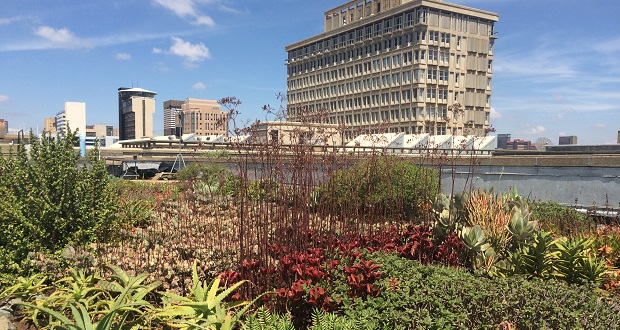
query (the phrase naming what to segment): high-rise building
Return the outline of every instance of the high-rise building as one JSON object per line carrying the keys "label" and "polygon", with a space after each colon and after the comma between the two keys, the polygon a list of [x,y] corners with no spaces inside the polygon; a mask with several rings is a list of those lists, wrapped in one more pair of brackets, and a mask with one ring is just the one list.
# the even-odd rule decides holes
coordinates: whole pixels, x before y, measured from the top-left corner
{"label": "high-rise building", "polygon": [[490,114],[494,40],[494,24],[498,19],[498,14],[437,0],[354,0],[325,12],[323,33],[286,46],[288,120],[296,121],[321,113],[325,114],[321,121],[333,124],[343,124],[348,127],[344,139],[350,139],[358,133],[392,132],[469,135],[485,135],[490,127]]}
{"label": "high-rise building", "polygon": [[559,139],[559,145],[570,145],[577,144],[577,136],[560,136]]}
{"label": "high-rise building", "polygon": [[497,137],[497,149],[507,149],[508,140],[509,142],[511,139],[511,134],[498,134]]}
{"label": "high-rise building", "polygon": [[181,104],[182,106],[183,101],[177,100],[169,100],[163,102],[164,122],[164,135],[179,135],[181,131],[180,122]]}
{"label": "high-rise building", "polygon": [[86,104],[83,102],[65,102],[64,110],[57,113],[55,118],[55,122],[56,132],[61,135],[66,133],[69,128],[72,131],[78,130],[78,135],[85,136],[86,130]]}
{"label": "high-rise building", "polygon": [[48,118],[44,118],[44,127],[43,131],[48,134],[53,135],[57,134],[56,133],[56,118],[54,117],[50,117]]}
{"label": "high-rise building", "polygon": [[219,135],[227,135],[227,112],[221,110],[221,106],[216,100],[206,100],[202,99],[188,98],[181,104],[180,125],[183,134],[188,134],[193,133],[198,136]]}
{"label": "high-rise building", "polygon": [[118,89],[119,111],[119,139],[124,140],[148,137],[153,137],[154,133],[153,126],[153,117],[155,110],[155,95],[158,93],[139,88],[126,88],[122,87]]}
{"label": "high-rise building", "polygon": [[8,133],[8,121],[4,120],[5,119],[0,119],[0,138],[4,138]]}
{"label": "high-rise building", "polygon": [[98,141],[100,147],[104,147],[113,144],[118,141],[118,136],[113,135],[115,130],[112,125],[97,124],[93,125],[86,125],[85,146],[94,146],[96,141]]}
{"label": "high-rise building", "polygon": [[507,149],[518,150],[534,150],[536,149],[529,140],[516,139],[507,142]]}

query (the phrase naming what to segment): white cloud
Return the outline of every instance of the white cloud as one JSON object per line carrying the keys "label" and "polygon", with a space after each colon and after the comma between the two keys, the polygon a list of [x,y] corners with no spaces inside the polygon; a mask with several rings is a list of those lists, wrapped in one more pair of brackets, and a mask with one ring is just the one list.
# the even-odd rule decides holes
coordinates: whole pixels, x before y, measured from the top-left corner
{"label": "white cloud", "polygon": [[192,88],[195,90],[204,90],[206,87],[204,83],[202,82],[196,82],[193,86]]}
{"label": "white cloud", "polygon": [[215,24],[214,20],[210,17],[201,13],[196,7],[196,4],[194,0],[153,0],[154,3],[171,11],[178,16],[182,18],[193,18],[196,25],[203,25],[214,26]]}
{"label": "white cloud", "polygon": [[197,25],[202,25],[215,26],[215,22],[211,17],[207,16],[198,16],[200,17],[196,17],[196,19],[194,23]]}
{"label": "white cloud", "polygon": [[197,62],[207,59],[212,58],[209,50],[203,43],[199,43],[193,44],[180,38],[172,37],[173,44],[171,46],[169,50],[165,51],[159,48],[153,48],[152,53],[157,54],[170,54],[178,56],[183,58],[191,64]]}
{"label": "white cloud", "polygon": [[490,117],[494,119],[502,118],[503,117],[502,114],[501,114],[494,109],[496,108],[491,107],[490,112]]}
{"label": "white cloud", "polygon": [[606,124],[598,123],[594,125],[592,125],[596,128],[607,128],[607,125]]}
{"label": "white cloud", "polygon": [[125,53],[117,53],[116,55],[116,59],[121,60],[130,60],[131,58],[131,54]]}
{"label": "white cloud", "polygon": [[525,134],[529,134],[532,135],[537,134],[541,134],[545,132],[546,130],[546,128],[540,125],[533,127],[527,125],[524,131]]}
{"label": "white cloud", "polygon": [[616,38],[610,39],[594,44],[593,48],[598,51],[604,53],[616,53],[620,51],[620,36],[617,36]]}
{"label": "white cloud", "polygon": [[5,102],[9,100],[9,96],[5,95],[0,95],[0,102]]}
{"label": "white cloud", "polygon": [[190,61],[201,61],[205,59],[209,59],[211,57],[209,49],[205,45],[201,43],[196,44],[192,44],[179,38],[173,37],[172,39],[174,43],[170,48],[170,52],[175,55],[186,58]]}
{"label": "white cloud", "polygon": [[[74,36],[74,42],[70,44],[57,43],[45,38],[39,38],[36,40],[22,40],[12,43],[0,43],[0,52],[35,50],[53,49],[55,48],[74,49],[79,48],[111,46],[133,43],[148,40],[153,40],[172,37],[172,33],[152,33],[132,32],[127,34],[121,33],[115,33],[108,35],[85,38],[78,38]],[[34,32],[47,33],[52,35],[54,31],[58,31],[51,28],[46,29],[39,29]],[[67,35],[74,35],[67,30]]]}
{"label": "white cloud", "polygon": [[5,25],[25,19],[23,16],[14,16],[16,17],[0,18],[0,25]]}
{"label": "white cloud", "polygon": [[35,32],[36,35],[41,37],[45,39],[55,45],[60,45],[68,47],[74,47],[79,45],[80,41],[71,31],[66,28],[57,29],[47,26],[40,26]]}

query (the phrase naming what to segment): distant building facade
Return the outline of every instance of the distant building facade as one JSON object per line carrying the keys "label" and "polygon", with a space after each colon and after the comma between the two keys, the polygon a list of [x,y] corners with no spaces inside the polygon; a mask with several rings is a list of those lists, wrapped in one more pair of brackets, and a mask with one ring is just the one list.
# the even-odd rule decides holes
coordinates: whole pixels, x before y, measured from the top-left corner
{"label": "distant building facade", "polygon": [[485,136],[490,126],[491,93],[494,44],[494,24],[499,18],[495,13],[435,0],[354,0],[325,12],[324,32],[320,34],[287,46],[287,120],[299,121],[318,112],[326,113],[321,121],[332,124],[343,124],[348,128],[344,138],[349,139],[360,133],[373,133],[380,130],[391,132],[469,135]]}
{"label": "distant building facade", "polygon": [[497,149],[507,149],[508,141],[510,141],[511,137],[511,134],[497,134]]}
{"label": "distant building facade", "polygon": [[221,110],[221,106],[217,101],[191,98],[187,98],[181,105],[181,109],[179,117],[180,126],[183,134],[188,134],[192,133],[198,136],[223,135],[227,135],[227,112]]}
{"label": "distant building facade", "polygon": [[115,130],[112,125],[96,124],[98,125],[86,125],[86,138],[85,140],[86,146],[94,146],[97,140],[99,142],[99,146],[102,147],[108,146],[115,143],[119,140],[117,134],[115,137],[114,132]]}
{"label": "distant building facade", "polygon": [[572,145],[577,144],[577,136],[560,136],[559,139],[559,145]]}
{"label": "distant building facade", "polygon": [[8,121],[4,120],[5,119],[0,119],[0,138],[4,138],[8,133]]}
{"label": "distant building facade", "polygon": [[269,122],[259,122],[251,127],[251,134],[250,143],[294,144],[322,146],[337,146],[342,144],[341,134],[338,129],[338,125],[315,123],[304,123],[285,121],[271,121]]}
{"label": "distant building facade", "polygon": [[54,117],[50,117],[48,118],[44,118],[44,127],[43,129],[44,133],[51,134],[49,135],[54,135],[57,133],[56,126],[56,118]]}
{"label": "distant building facade", "polygon": [[181,108],[183,101],[179,100],[169,100],[163,102],[164,124],[164,135],[173,135],[178,136],[181,132],[180,120]]}
{"label": "distant building facade", "polygon": [[532,150],[532,145],[531,141],[527,140],[516,139],[507,142],[507,148],[505,149],[520,150]]}
{"label": "distant building facade", "polygon": [[122,87],[118,89],[119,113],[119,140],[126,140],[154,136],[153,123],[153,118],[155,110],[155,95],[158,93],[139,88],[126,88]]}
{"label": "distant building facade", "polygon": [[57,133],[63,135],[70,129],[72,131],[78,130],[78,135],[85,135],[86,131],[86,104],[83,102],[65,102],[64,110],[57,113],[55,119],[55,125]]}

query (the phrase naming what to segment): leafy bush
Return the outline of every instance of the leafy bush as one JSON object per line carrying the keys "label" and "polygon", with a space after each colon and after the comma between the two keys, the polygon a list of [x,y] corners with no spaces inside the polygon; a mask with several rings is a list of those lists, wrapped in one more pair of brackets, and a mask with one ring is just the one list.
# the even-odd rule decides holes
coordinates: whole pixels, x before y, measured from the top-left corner
{"label": "leafy bush", "polygon": [[558,236],[576,236],[592,232],[596,229],[594,221],[586,215],[575,210],[551,201],[541,202],[532,203],[532,220],[539,221],[541,229],[552,232]]}
{"label": "leafy bush", "polygon": [[556,329],[577,328],[598,329],[617,328],[620,324],[620,309],[616,302],[602,298],[589,286],[575,286],[554,280],[544,281],[528,280],[524,277],[492,278],[479,277],[457,269],[434,266],[421,266],[417,262],[403,259],[393,254],[375,253],[369,256],[374,262],[381,265],[382,275],[378,284],[381,288],[381,294],[376,297],[368,297],[364,300],[358,299],[343,299],[342,310],[345,316],[353,321],[362,321],[376,329],[495,329],[498,325],[510,323],[518,329]]}
{"label": "leafy bush", "polygon": [[289,198],[290,193],[277,182],[270,179],[265,179],[247,180],[242,182],[241,178],[238,176],[230,176],[224,181],[221,192],[225,195],[236,198],[240,198],[244,192],[246,197],[252,202],[263,201],[271,202],[278,200],[284,200]]}
{"label": "leafy bush", "polygon": [[411,215],[435,199],[438,192],[438,172],[434,169],[420,167],[409,161],[391,157],[373,157],[368,160],[356,163],[349,169],[337,171],[331,181],[320,188],[321,196],[327,200],[336,204],[342,208],[352,207],[361,212],[368,212],[372,210],[380,212],[384,210],[391,215],[401,212]]}
{"label": "leafy bush", "polygon": [[113,221],[116,210],[116,204],[109,188],[107,175],[104,162],[99,160],[97,148],[89,154],[88,163],[83,166],[78,164],[79,156],[73,147],[77,139],[70,131],[66,137],[59,136],[54,139],[45,133],[39,141],[31,134],[30,139],[31,143],[29,151],[23,143],[17,147],[16,153],[0,157],[0,218],[4,222],[0,229],[0,284],[15,276],[25,274],[29,267],[29,253],[48,255],[58,254],[69,245],[82,246],[95,240],[97,236],[114,231]]}
{"label": "leafy bush", "polygon": [[230,172],[223,166],[215,164],[210,164],[192,163],[184,168],[177,172],[177,178],[180,180],[197,180],[212,184],[219,183],[222,178],[230,175]]}

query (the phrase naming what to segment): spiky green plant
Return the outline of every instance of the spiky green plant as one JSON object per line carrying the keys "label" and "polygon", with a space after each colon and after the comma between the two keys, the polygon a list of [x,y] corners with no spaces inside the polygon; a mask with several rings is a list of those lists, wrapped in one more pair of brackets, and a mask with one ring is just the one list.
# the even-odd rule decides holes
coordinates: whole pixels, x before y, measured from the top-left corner
{"label": "spiky green plant", "polygon": [[[92,329],[100,330],[109,329],[126,329],[134,327],[148,327],[148,321],[147,316],[154,307],[144,298],[158,287],[160,283],[142,284],[148,278],[146,274],[132,276],[117,267],[111,266],[110,268],[113,272],[111,281],[100,280],[96,275],[86,276],[83,272],[73,271],[68,277],[57,282],[57,291],[48,297],[41,297],[31,303],[27,302],[21,303],[27,309],[38,312],[32,313],[32,321],[36,324],[41,321],[40,325],[45,328],[74,330],[79,329],[87,330]],[[39,313],[47,318],[39,321]]]}
{"label": "spiky green plant", "polygon": [[[232,329],[249,308],[251,304],[262,297],[262,295],[252,302],[245,301],[227,302],[224,300],[234,291],[248,281],[240,281],[223,290],[220,286],[220,277],[217,277],[209,286],[206,281],[200,281],[197,271],[196,263],[194,263],[192,271],[193,286],[190,292],[190,297],[184,297],[168,292],[162,294],[164,306],[155,313],[155,317],[169,326],[181,329],[216,329],[221,330]],[[246,306],[245,307],[237,311],[238,307]]]}

